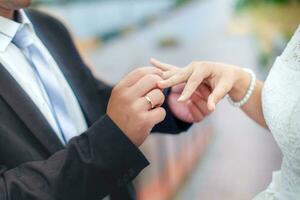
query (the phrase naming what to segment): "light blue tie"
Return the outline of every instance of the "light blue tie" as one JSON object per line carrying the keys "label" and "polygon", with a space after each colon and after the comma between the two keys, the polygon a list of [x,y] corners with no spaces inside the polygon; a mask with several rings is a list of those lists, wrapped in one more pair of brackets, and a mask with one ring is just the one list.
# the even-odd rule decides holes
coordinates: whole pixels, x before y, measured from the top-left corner
{"label": "light blue tie", "polygon": [[52,112],[58,127],[61,135],[65,144],[73,137],[76,135],[76,130],[72,121],[70,117],[63,97],[61,93],[60,86],[56,78],[53,73],[50,69],[44,57],[40,51],[35,45],[29,29],[27,26],[23,26],[16,34],[13,39],[13,43],[19,48],[27,53],[26,56],[32,67],[38,82],[40,83],[40,85],[45,91],[48,97],[48,101],[47,102]]}

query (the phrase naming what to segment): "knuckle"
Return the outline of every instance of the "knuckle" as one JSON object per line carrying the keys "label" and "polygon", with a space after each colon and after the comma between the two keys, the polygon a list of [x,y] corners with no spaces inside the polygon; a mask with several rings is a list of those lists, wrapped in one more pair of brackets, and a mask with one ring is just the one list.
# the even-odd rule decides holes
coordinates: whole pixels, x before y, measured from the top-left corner
{"label": "knuckle", "polygon": [[162,91],[161,90],[156,88],[156,90],[155,88],[152,92],[156,95],[160,95],[161,92],[162,94]]}
{"label": "knuckle", "polygon": [[119,92],[117,93],[119,98],[125,103],[131,102],[130,101],[130,94],[129,96],[126,92],[122,91],[124,92]]}
{"label": "knuckle", "polygon": [[165,98],[165,96],[163,92],[161,92],[163,91],[159,89],[155,89],[153,90],[148,94],[151,98],[156,99],[154,100],[158,102],[157,103],[159,106],[164,102]]}
{"label": "knuckle", "polygon": [[139,68],[134,71],[135,75],[140,76],[142,76],[146,73],[144,71],[146,70],[143,68]]}
{"label": "knuckle", "polygon": [[159,89],[155,89],[155,93],[157,94],[159,98],[164,98],[165,97],[163,92],[161,92],[163,91]]}

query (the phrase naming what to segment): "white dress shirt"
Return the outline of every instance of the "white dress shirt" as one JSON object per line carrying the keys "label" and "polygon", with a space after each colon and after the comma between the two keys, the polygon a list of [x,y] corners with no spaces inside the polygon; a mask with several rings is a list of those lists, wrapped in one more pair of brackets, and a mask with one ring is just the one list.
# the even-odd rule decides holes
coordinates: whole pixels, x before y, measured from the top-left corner
{"label": "white dress shirt", "polygon": [[12,40],[19,29],[23,26],[29,26],[33,37],[35,46],[40,50],[50,67],[52,72],[59,82],[61,88],[64,100],[66,102],[67,110],[73,122],[77,132],[74,136],[76,136],[84,132],[87,128],[87,124],[78,101],[71,88],[57,64],[47,49],[35,33],[33,26],[23,10],[19,10],[18,13],[18,22],[5,18],[0,16],[0,61],[1,63],[16,81],[24,90],[41,112],[62,142],[63,140],[53,114],[47,103],[48,98],[46,92],[40,86],[35,77],[32,67],[24,55],[25,52],[23,52],[12,43]]}

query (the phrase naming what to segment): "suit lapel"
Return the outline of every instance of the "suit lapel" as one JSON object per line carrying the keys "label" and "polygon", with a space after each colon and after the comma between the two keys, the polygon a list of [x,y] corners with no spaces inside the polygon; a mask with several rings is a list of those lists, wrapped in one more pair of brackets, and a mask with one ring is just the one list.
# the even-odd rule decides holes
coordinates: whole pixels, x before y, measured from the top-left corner
{"label": "suit lapel", "polygon": [[[63,42],[59,38],[52,35],[46,22],[39,18],[41,17],[33,11],[25,11],[34,25],[36,33],[47,48],[60,68],[74,92],[81,106],[87,121],[88,125],[90,125],[98,119],[101,112],[95,112],[95,109],[89,101],[95,94],[89,90],[90,86],[88,81],[83,78],[82,74],[84,70],[80,70],[81,64],[77,62],[81,59],[73,59],[72,55],[78,56],[75,52],[69,52],[75,50],[74,46],[66,47]],[[33,134],[48,151],[52,154],[56,152],[64,147],[47,121],[38,108],[22,88],[0,62],[0,94],[7,102]],[[72,45],[69,40],[69,45]],[[71,68],[68,66],[74,66]]]}
{"label": "suit lapel", "polygon": [[45,118],[34,103],[22,88],[0,62],[0,94],[17,114],[19,117],[29,129],[35,137],[35,138],[39,140],[49,152],[49,153],[53,153],[63,148],[62,144],[49,124]]}
{"label": "suit lapel", "polygon": [[105,113],[105,111],[95,112],[95,107],[92,105],[90,100],[94,98],[95,92],[91,92],[91,87],[89,80],[83,77],[87,77],[82,74],[87,72],[81,69],[83,64],[73,44],[73,41],[61,41],[61,38],[57,37],[57,34],[53,34],[54,29],[48,24],[39,16],[37,12],[29,9],[26,12],[28,16],[33,24],[35,28],[35,32],[46,47],[57,64],[60,68],[66,79],[73,91],[78,100],[83,112],[87,122],[89,126],[95,122],[96,120],[100,118],[99,113]]}

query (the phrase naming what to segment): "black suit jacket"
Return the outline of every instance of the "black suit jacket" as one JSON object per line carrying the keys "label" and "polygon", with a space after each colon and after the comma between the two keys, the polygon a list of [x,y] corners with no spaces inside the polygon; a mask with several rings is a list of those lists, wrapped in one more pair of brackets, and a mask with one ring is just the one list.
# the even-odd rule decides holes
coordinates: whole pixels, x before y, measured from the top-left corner
{"label": "black suit jacket", "polygon": [[[110,193],[112,199],[134,199],[134,193],[130,181],[144,168],[148,165],[148,161],[143,155],[111,120],[105,113],[108,100],[110,96],[111,87],[94,78],[92,74],[80,57],[66,28],[57,20],[40,12],[32,10],[26,11],[35,28],[36,32],[58,64],[74,92],[80,104],[89,127],[87,131],[78,137],[73,138],[65,148],[45,119],[29,97],[0,63],[0,200],[99,200]],[[188,128],[188,125],[177,120],[169,113],[165,121],[155,127],[154,131],[177,133]]]}

